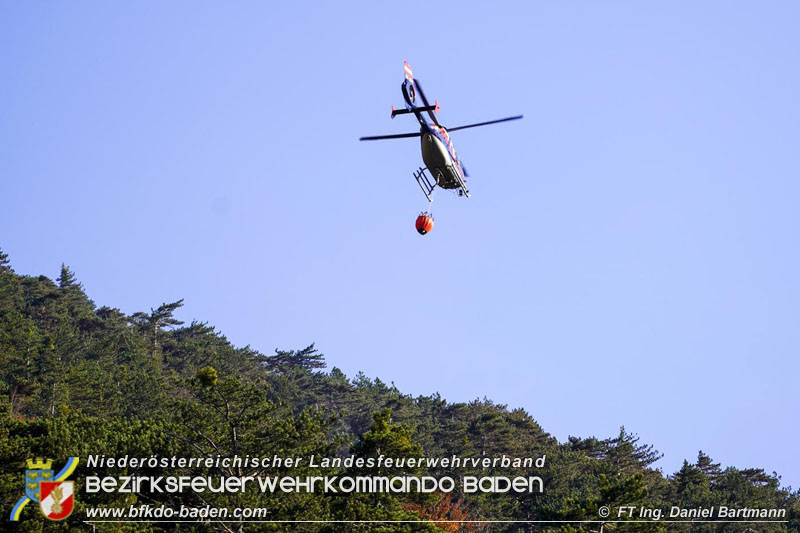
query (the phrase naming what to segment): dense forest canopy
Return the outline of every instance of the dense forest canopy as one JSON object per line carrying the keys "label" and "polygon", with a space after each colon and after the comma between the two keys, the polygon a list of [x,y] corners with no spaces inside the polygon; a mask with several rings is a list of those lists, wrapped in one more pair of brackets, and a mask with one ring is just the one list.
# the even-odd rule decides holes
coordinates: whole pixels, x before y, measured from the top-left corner
{"label": "dense forest canopy", "polygon": [[[169,302],[131,316],[111,307],[97,307],[85,293],[75,274],[64,264],[57,279],[15,274],[7,256],[0,251],[0,493],[6,513],[23,494],[23,473],[27,458],[50,457],[62,464],[69,456],[85,457],[91,454],[151,456],[296,456],[495,457],[547,457],[547,466],[535,472],[545,481],[543,493],[468,494],[261,494],[257,492],[230,494],[163,494],[157,503],[270,508],[269,520],[429,520],[421,523],[404,522],[377,524],[314,523],[295,526],[301,531],[596,531],[600,530],[701,532],[800,531],[800,494],[780,485],[779,477],[756,468],[723,467],[702,451],[671,476],[653,467],[661,454],[624,428],[611,438],[571,438],[562,443],[542,429],[529,413],[485,400],[451,404],[438,395],[412,397],[381,381],[361,374],[351,378],[334,366],[331,370],[314,346],[266,355],[248,347],[235,348],[214,327],[202,322],[183,323],[174,316],[184,301]],[[699,507],[722,506],[787,509],[786,522],[758,524],[758,530],[745,523],[598,523],[598,508],[632,505]],[[88,494],[78,491],[75,511],[64,523],[44,522],[35,509],[27,509],[18,531],[90,530],[81,511],[87,506],[127,506],[153,496],[109,493]],[[532,475],[526,468],[472,469],[439,467],[429,475]],[[181,524],[181,529],[282,530],[279,524]],[[293,468],[227,469],[229,475],[309,474],[308,464]],[[175,524],[95,524],[97,531],[175,530]],[[72,478],[78,480],[96,473],[84,461]],[[335,474],[356,468],[330,466],[313,472]],[[521,523],[489,524],[443,521],[515,520]],[[420,474],[420,468],[403,467],[392,474]],[[130,468],[128,474],[147,473],[147,468]],[[212,471],[197,467],[185,471],[198,474]]]}

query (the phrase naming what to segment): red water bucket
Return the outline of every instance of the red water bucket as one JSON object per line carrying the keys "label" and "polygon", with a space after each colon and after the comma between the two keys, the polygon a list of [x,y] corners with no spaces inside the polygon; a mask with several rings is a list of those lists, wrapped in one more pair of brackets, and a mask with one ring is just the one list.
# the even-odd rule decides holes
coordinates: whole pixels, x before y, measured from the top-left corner
{"label": "red water bucket", "polygon": [[417,231],[422,235],[426,235],[428,233],[433,229],[434,221],[432,214],[425,212],[423,212],[417,217],[415,226]]}

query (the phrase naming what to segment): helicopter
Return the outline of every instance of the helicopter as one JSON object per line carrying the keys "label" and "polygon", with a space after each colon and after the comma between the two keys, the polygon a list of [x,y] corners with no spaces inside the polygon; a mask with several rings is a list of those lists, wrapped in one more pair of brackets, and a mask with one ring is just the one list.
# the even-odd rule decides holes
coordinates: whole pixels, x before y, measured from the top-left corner
{"label": "helicopter", "polygon": [[[458,157],[449,132],[515,120],[522,119],[523,115],[512,116],[500,119],[448,128],[441,125],[436,116],[440,109],[437,99],[432,106],[426,97],[419,80],[414,78],[411,66],[404,60],[404,79],[401,88],[405,103],[405,109],[391,108],[391,118],[403,114],[413,114],[420,125],[420,132],[360,137],[359,141],[366,141],[390,139],[420,137],[422,156],[425,167],[419,167],[413,175],[431,205],[433,201],[433,192],[436,186],[444,189],[455,190],[459,196],[471,197],[466,185],[468,174],[462,162]],[[423,236],[433,229],[433,214],[424,210],[416,219],[416,229]],[[423,105],[417,105],[418,94]]]}

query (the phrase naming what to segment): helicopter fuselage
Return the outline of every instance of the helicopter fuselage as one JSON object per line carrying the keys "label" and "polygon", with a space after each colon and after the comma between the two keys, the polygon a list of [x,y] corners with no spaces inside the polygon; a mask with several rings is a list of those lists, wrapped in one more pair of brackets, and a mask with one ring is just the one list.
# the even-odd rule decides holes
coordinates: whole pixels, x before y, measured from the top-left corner
{"label": "helicopter fuselage", "polygon": [[444,189],[458,189],[465,180],[460,162],[455,154],[455,150],[444,128],[437,132],[435,125],[428,125],[427,130],[421,136],[421,149],[423,162],[436,180],[436,184]]}

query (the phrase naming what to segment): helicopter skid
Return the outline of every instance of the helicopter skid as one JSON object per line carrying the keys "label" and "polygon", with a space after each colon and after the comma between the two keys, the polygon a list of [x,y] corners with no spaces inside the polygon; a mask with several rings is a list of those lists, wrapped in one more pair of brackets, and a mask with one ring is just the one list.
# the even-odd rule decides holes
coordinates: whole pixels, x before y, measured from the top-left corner
{"label": "helicopter skid", "polygon": [[433,201],[432,196],[433,189],[437,186],[435,181],[432,182],[430,177],[425,173],[425,168],[421,167],[414,173],[415,179],[420,186],[423,192],[430,203]]}

